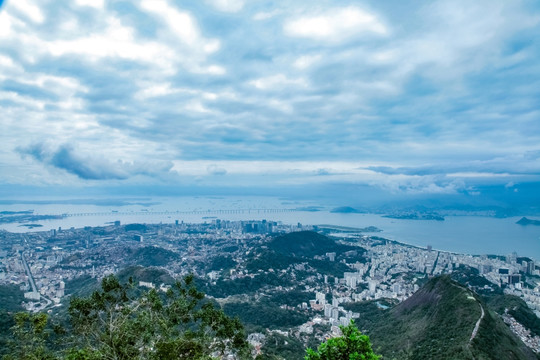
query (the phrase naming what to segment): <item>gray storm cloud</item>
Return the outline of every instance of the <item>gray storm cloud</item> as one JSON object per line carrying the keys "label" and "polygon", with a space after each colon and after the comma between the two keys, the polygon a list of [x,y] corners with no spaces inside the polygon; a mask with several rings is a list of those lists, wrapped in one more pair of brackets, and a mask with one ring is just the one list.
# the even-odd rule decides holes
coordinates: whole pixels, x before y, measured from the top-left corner
{"label": "gray storm cloud", "polygon": [[167,172],[172,168],[172,163],[165,162],[147,163],[148,164],[124,162],[120,160],[116,161],[111,161],[102,157],[89,156],[78,153],[72,145],[68,144],[63,144],[57,147],[52,147],[42,143],[35,143],[25,147],[21,147],[17,148],[17,152],[24,156],[29,156],[44,165],[64,170],[82,179],[89,180],[124,180],[136,175],[145,175],[152,176]]}

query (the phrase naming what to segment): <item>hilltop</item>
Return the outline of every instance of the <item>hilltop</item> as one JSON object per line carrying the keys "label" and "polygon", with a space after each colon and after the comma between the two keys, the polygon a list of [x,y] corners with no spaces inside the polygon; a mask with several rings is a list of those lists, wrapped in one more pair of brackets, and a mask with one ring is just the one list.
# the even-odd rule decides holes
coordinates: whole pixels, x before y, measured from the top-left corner
{"label": "hilltop", "polygon": [[540,226],[540,220],[530,219],[526,217],[522,217],[519,221],[516,222],[516,224],[523,225],[533,225]]}
{"label": "hilltop", "polygon": [[126,259],[131,263],[143,266],[165,266],[171,262],[180,259],[179,254],[170,250],[155,246],[147,246],[142,248],[132,249],[126,249]]}
{"label": "hilltop", "polygon": [[333,213],[345,213],[343,214],[350,213],[361,213],[363,212],[355,208],[353,208],[349,206],[341,206],[343,207],[338,207],[331,210],[330,212]]}
{"label": "hilltop", "polygon": [[358,251],[360,248],[337,243],[329,237],[310,231],[303,231],[299,232],[293,232],[276,237],[269,243],[268,247],[275,252],[287,255],[302,257],[312,257],[318,255],[324,255],[329,252],[334,252],[338,254],[350,251]]}
{"label": "hilltop", "polygon": [[419,290],[405,301],[386,311],[381,310],[366,317],[361,315],[357,322],[360,329],[364,330],[371,338],[375,349],[387,358],[394,359],[523,359],[537,359],[536,355],[529,349],[514,335],[497,315],[488,308],[479,296],[447,276],[440,276],[430,280]]}

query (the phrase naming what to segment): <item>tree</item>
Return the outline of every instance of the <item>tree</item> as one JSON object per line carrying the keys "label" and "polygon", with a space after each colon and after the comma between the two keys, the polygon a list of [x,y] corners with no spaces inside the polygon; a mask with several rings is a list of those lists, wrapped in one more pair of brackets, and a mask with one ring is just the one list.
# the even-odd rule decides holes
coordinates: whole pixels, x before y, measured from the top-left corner
{"label": "tree", "polygon": [[11,349],[10,353],[3,357],[4,360],[51,360],[56,358],[46,345],[46,340],[49,334],[47,330],[48,316],[43,313],[32,314],[23,312],[20,312],[14,315],[14,320],[15,324],[12,328],[13,338],[9,343]]}
{"label": "tree", "polygon": [[133,296],[133,285],[132,280],[123,286],[115,276],[108,276],[102,280],[102,291],[97,291],[87,298],[72,299],[69,310],[72,324],[76,333],[83,335],[80,347],[85,353],[81,360],[98,354],[105,359],[211,359],[213,355],[222,356],[227,353],[233,353],[240,357],[249,352],[243,327],[239,320],[227,317],[221,309],[216,309],[211,302],[204,302],[204,294],[195,288],[192,275],[185,277],[183,281],[179,281],[163,296],[154,289],[137,296]]}
{"label": "tree", "polygon": [[130,359],[149,360],[174,359],[207,360],[219,358],[231,354],[238,360],[250,356],[250,349],[246,340],[243,327],[239,320],[230,318],[221,310],[205,299],[205,295],[195,288],[192,275],[185,277],[182,281],[178,281],[164,294],[152,289],[146,292],[142,292],[134,286],[132,278],[127,284],[121,284],[114,275],[103,278],[101,289],[84,298],[73,298],[70,303],[68,328],[64,332],[55,330],[55,334],[64,335],[61,342],[65,345],[54,353],[48,349],[46,340],[48,321],[46,314],[36,314],[20,313],[15,316],[16,325],[12,328],[14,337],[17,342],[6,359],[45,360],[54,359],[77,360],[126,360]]}
{"label": "tree", "polygon": [[343,336],[332,338],[321,344],[316,351],[307,348],[307,354],[304,359],[307,360],[378,360],[379,356],[374,354],[368,335],[364,335],[355,327],[353,319],[348,326],[340,326]]}

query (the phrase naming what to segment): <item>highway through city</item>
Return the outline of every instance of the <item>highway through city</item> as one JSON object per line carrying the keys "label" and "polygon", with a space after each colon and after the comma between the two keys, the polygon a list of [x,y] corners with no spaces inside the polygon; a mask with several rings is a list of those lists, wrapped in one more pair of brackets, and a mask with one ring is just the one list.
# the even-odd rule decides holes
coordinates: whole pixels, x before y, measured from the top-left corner
{"label": "highway through city", "polygon": [[21,258],[23,265],[24,266],[29,279],[30,284],[33,292],[38,292],[33,276],[25,258],[24,253],[25,252],[21,252]]}

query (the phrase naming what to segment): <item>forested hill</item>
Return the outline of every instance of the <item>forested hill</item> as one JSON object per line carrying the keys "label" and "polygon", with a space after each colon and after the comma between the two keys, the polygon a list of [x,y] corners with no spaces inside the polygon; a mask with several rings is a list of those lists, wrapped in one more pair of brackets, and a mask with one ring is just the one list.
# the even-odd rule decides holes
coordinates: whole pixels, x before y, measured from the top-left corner
{"label": "forested hill", "polygon": [[539,358],[529,349],[511,332],[498,315],[491,311],[478,295],[446,276],[434,278],[407,300],[387,311],[376,311],[371,315],[360,317],[357,322],[358,326],[369,334],[376,350],[391,359],[532,359]]}
{"label": "forested hill", "polygon": [[302,231],[300,232],[292,232],[284,235],[278,236],[271,241],[269,245],[269,248],[279,253],[287,255],[305,257],[312,257],[318,255],[324,255],[329,252],[334,252],[338,254],[349,251],[356,251],[363,250],[362,248],[339,244],[330,238],[312,231]]}

